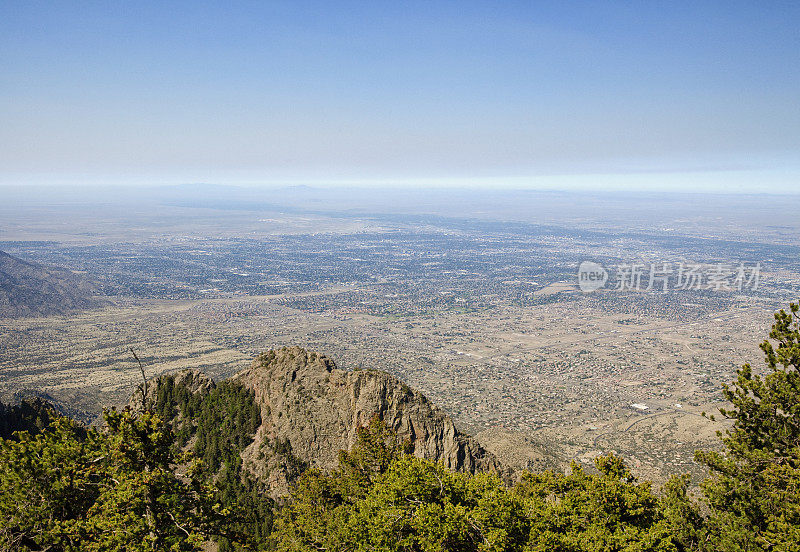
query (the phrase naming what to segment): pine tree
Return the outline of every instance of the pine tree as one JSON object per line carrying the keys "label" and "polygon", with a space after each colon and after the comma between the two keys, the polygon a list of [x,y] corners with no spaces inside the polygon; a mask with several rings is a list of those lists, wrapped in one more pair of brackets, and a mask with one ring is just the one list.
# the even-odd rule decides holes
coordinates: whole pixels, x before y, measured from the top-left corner
{"label": "pine tree", "polygon": [[92,429],[87,434],[75,422],[63,417],[55,417],[48,429],[34,436],[26,431],[18,432],[14,439],[0,440],[0,550],[50,550],[54,552],[78,550],[88,528],[86,520],[90,510],[100,493],[101,485],[107,483],[101,461],[102,436]]}
{"label": "pine tree", "polygon": [[710,468],[711,476],[703,483],[703,491],[710,511],[706,549],[721,552],[758,551],[763,550],[787,552],[800,550],[800,372],[800,329],[797,304],[790,304],[790,313],[783,310],[775,314],[775,322],[769,335],[776,345],[768,340],[762,343],[768,373],[763,377],[755,374],[748,363],[738,370],[736,383],[724,387],[724,395],[732,406],[721,410],[722,415],[733,421],[733,426],[722,435],[724,452],[697,452],[697,459]]}

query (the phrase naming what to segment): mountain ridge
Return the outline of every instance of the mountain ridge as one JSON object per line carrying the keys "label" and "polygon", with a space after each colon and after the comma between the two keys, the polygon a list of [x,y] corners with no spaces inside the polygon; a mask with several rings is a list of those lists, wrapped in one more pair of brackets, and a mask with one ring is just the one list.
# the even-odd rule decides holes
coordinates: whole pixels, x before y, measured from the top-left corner
{"label": "mountain ridge", "polygon": [[[246,470],[265,484],[274,499],[288,495],[293,481],[307,467],[331,472],[338,464],[340,450],[350,450],[357,441],[359,428],[366,426],[377,415],[387,428],[412,447],[414,456],[440,463],[450,470],[472,473],[489,471],[509,478],[512,472],[472,437],[457,429],[452,419],[429,401],[424,395],[388,373],[376,370],[347,371],[338,368],[333,360],[325,355],[294,346],[273,350],[258,356],[249,368],[218,384],[199,370],[186,370],[161,376],[148,384],[147,405],[157,404],[162,386],[181,390],[178,394],[198,397],[202,402],[219,384],[237,385],[252,396],[260,412],[260,422],[249,443],[240,453]],[[129,407],[142,408],[141,394],[137,392],[130,398]],[[178,409],[174,407],[174,415],[178,420]]]}
{"label": "mountain ridge", "polygon": [[23,260],[0,250],[0,317],[11,318],[64,314],[78,310],[100,306],[103,302],[97,296],[98,290],[88,279],[67,269],[49,266]]}

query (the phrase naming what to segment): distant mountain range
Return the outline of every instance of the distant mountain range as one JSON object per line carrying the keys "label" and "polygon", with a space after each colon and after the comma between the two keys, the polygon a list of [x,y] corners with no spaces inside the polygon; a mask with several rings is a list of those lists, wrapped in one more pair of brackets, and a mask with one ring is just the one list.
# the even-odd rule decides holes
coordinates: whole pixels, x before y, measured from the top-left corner
{"label": "distant mountain range", "polygon": [[47,266],[22,260],[0,251],[0,317],[9,318],[32,316],[42,316],[68,313],[79,309],[92,308],[102,304],[102,300],[97,297],[98,290],[90,280],[67,269]]}

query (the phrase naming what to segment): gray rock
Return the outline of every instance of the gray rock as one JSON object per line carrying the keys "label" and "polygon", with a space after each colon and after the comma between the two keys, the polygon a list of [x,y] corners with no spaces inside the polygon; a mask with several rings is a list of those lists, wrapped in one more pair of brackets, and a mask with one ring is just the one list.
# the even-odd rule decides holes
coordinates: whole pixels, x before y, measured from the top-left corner
{"label": "gray rock", "polygon": [[297,347],[289,347],[263,354],[248,369],[234,377],[245,386],[252,389],[262,410],[262,424],[258,431],[255,447],[266,440],[288,439],[294,455],[313,467],[328,470],[338,466],[338,451],[350,449],[356,443],[358,427],[366,425],[376,413],[403,440],[407,440],[413,445],[416,456],[441,463],[449,469],[470,472],[482,471],[503,472],[501,464],[471,437],[458,431],[451,418],[434,406],[421,394],[387,373],[372,370],[346,371],[338,369],[329,357]]}

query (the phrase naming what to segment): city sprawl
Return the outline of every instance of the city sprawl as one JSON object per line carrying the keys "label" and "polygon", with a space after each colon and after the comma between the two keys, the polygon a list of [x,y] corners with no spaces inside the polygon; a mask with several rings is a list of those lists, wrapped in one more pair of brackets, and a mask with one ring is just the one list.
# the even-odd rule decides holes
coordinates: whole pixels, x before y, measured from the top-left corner
{"label": "city sprawl", "polygon": [[[265,208],[209,208],[156,204],[144,210],[110,206],[104,220],[88,225],[89,215],[78,207],[53,208],[52,218],[27,209],[3,212],[0,249],[26,259],[69,268],[93,276],[108,300],[103,307],[66,316],[4,320],[0,324],[0,390],[4,393],[36,388],[87,413],[125,398],[141,376],[127,348],[134,347],[150,375],[195,366],[222,378],[244,367],[261,351],[293,343],[326,353],[345,369],[375,368],[389,371],[423,392],[504,459],[518,466],[561,466],[573,458],[587,463],[602,450],[619,450],[639,472],[658,478],[677,471],[696,472],[692,454],[695,448],[712,446],[723,423],[705,418],[720,402],[720,388],[743,362],[761,365],[759,346],[774,311],[795,297],[800,281],[800,251],[788,228],[757,238],[751,225],[730,236],[700,234],[696,228],[646,233],[621,220],[582,224],[507,220],[498,211],[478,216],[432,215]],[[607,271],[608,280],[591,292],[582,291],[579,269],[586,261]],[[70,233],[60,229],[64,219],[70,219]]]}

